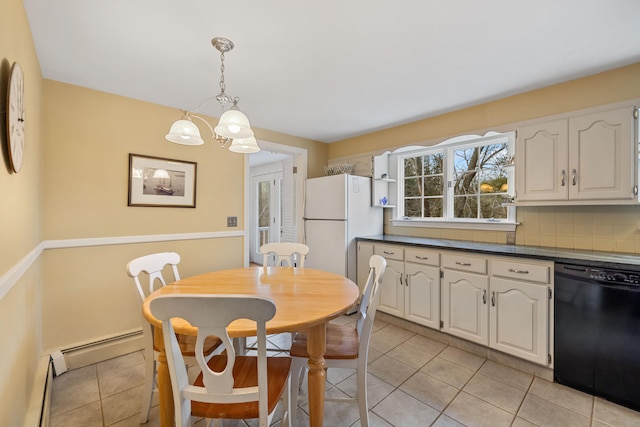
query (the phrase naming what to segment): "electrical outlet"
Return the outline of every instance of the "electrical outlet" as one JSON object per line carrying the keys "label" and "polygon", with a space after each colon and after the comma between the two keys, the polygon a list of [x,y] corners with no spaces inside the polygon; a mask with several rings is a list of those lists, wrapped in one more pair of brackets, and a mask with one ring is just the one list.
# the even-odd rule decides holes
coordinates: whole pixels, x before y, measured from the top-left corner
{"label": "electrical outlet", "polygon": [[235,216],[229,216],[231,217],[227,217],[227,227],[237,227],[237,217]]}
{"label": "electrical outlet", "polygon": [[509,231],[511,232],[506,232],[506,244],[509,245],[515,245],[516,237],[516,232],[514,231]]}

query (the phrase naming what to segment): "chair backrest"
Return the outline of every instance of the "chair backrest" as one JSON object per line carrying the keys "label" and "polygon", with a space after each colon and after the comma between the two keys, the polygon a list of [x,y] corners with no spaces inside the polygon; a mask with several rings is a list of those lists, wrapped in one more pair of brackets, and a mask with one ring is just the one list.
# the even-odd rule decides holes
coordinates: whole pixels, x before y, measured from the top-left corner
{"label": "chair backrest", "polygon": [[[174,399],[174,405],[176,412],[176,426],[187,425],[191,412],[191,400],[213,403],[234,403],[258,401],[261,425],[266,425],[268,413],[267,388],[266,322],[275,316],[276,308],[274,302],[267,298],[242,295],[218,295],[214,294],[198,295],[165,295],[155,298],[150,304],[150,310],[154,317],[161,321]],[[258,365],[258,386],[234,389],[233,367],[236,359],[236,353],[227,332],[226,327],[236,319],[250,319],[257,323]],[[171,322],[172,318],[183,318],[198,329],[195,351],[196,360],[203,374],[203,386],[190,385],[183,356]],[[209,367],[203,349],[204,340],[209,336],[216,336],[221,339],[226,349],[227,363],[224,371],[214,372]]]}
{"label": "chair backrest", "polygon": [[309,251],[309,247],[306,245],[301,243],[285,242],[266,243],[260,247],[260,253],[263,254],[263,265],[265,266],[270,265],[269,260],[270,254],[274,253],[276,257],[276,261],[275,265],[280,266],[304,267],[304,260]]}
{"label": "chair backrest", "polygon": [[[151,293],[155,290],[156,283],[160,283],[161,286],[165,286],[166,282],[162,274],[162,271],[166,265],[171,265],[172,270],[175,280],[180,280],[180,278],[177,266],[181,259],[178,253],[172,252],[163,252],[148,255],[137,258],[129,262],[126,267],[127,274],[134,279],[138,292],[142,301]],[[142,285],[139,277],[141,272],[146,272],[149,276],[148,290]]]}
{"label": "chair backrest", "polygon": [[361,350],[363,345],[368,346],[369,339],[373,325],[375,314],[380,302],[380,295],[379,290],[382,277],[386,269],[386,259],[379,255],[372,255],[369,262],[370,270],[358,311],[358,316],[356,326],[360,340]]}

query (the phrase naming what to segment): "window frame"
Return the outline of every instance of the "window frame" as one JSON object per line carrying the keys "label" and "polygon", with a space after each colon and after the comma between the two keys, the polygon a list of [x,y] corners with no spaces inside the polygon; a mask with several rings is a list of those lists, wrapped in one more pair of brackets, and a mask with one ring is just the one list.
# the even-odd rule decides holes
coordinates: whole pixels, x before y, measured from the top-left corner
{"label": "window frame", "polygon": [[[397,178],[395,191],[397,202],[392,215],[391,223],[395,226],[426,227],[514,231],[517,224],[515,206],[511,205],[507,206],[507,218],[503,219],[485,218],[453,218],[454,190],[453,186],[454,176],[454,152],[457,150],[507,142],[507,155],[513,158],[515,149],[515,142],[516,132],[489,132],[483,136],[475,135],[468,135],[452,138],[433,146],[411,147],[392,153],[389,158],[391,168],[395,169]],[[418,218],[404,217],[404,179],[404,159],[434,154],[435,153],[443,153],[443,176],[444,180],[443,197],[443,217],[433,218],[426,217]],[[507,172],[508,188],[507,194],[512,197],[515,190],[515,176],[513,164],[502,168]]]}

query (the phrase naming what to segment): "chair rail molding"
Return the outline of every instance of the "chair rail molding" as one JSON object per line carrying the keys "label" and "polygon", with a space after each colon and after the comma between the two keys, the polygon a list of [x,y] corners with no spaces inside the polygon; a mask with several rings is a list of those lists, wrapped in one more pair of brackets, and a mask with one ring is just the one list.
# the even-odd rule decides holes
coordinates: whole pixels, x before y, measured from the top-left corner
{"label": "chair rail molding", "polygon": [[188,233],[127,236],[70,239],[54,240],[45,240],[41,242],[4,274],[0,278],[0,301],[20,279],[23,275],[39,258],[44,250],[80,247],[100,246],[143,243],[171,241],[224,238],[233,237],[245,237],[244,230],[231,231]]}

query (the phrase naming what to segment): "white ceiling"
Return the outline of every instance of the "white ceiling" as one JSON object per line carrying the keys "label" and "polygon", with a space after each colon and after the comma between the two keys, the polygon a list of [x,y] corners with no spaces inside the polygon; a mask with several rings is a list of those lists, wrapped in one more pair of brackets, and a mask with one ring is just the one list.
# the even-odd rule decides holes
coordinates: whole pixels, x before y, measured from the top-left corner
{"label": "white ceiling", "polygon": [[[24,0],[42,71],[46,78],[173,107],[194,110],[202,100],[219,92],[220,66],[219,53],[209,43],[218,35],[232,40],[236,48],[225,55],[225,77],[228,95],[240,97],[240,107],[255,126],[328,143],[640,61],[640,0],[413,0],[409,1],[353,0],[302,1],[298,0],[253,0],[231,1],[201,0]],[[202,112],[219,117],[220,107],[213,102]]]}

